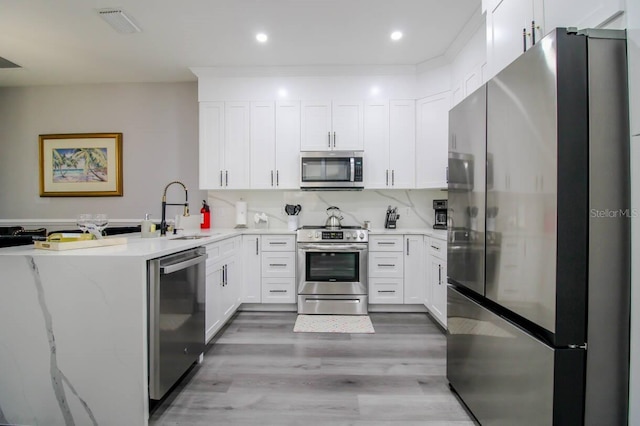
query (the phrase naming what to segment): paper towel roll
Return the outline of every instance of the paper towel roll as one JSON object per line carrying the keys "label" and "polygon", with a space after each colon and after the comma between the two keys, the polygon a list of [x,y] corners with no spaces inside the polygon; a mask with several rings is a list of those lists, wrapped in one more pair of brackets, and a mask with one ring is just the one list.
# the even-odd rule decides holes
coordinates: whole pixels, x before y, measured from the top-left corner
{"label": "paper towel roll", "polygon": [[238,201],[235,206],[236,208],[236,225],[239,226],[246,226],[247,224],[247,203],[244,201]]}

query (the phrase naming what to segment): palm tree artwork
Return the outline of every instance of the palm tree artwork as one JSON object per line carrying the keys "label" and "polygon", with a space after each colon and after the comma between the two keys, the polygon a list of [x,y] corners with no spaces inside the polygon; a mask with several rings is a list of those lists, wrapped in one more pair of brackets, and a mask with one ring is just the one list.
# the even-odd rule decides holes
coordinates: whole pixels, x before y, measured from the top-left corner
{"label": "palm tree artwork", "polygon": [[90,182],[104,182],[108,181],[107,164],[108,166],[107,148],[78,148],[64,149],[58,148],[52,150],[53,182],[61,183]]}

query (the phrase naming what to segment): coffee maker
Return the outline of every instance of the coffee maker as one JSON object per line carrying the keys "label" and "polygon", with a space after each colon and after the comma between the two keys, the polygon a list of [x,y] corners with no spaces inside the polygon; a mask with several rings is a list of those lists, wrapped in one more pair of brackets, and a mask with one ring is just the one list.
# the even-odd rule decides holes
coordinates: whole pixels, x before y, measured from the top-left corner
{"label": "coffee maker", "polygon": [[446,198],[441,200],[433,200],[433,207],[435,212],[435,216],[433,228],[436,229],[447,229],[447,202]]}

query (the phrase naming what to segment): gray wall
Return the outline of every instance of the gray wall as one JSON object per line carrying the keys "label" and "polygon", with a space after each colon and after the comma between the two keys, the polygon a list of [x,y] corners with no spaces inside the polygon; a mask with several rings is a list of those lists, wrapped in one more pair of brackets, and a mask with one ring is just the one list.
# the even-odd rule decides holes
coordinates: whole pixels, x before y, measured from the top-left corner
{"label": "gray wall", "polygon": [[[201,200],[206,199],[206,191],[198,191],[198,115],[197,82],[187,83],[111,84],[89,85],[16,87],[0,88],[0,220],[0,224],[16,219],[73,219],[78,212],[104,212],[114,219],[124,221],[139,221],[147,212],[160,221],[162,192],[166,184],[174,180],[181,180],[188,186],[191,211],[199,214]],[[123,169],[124,197],[39,197],[39,182],[38,135],[57,133],[95,133],[100,132],[123,132]],[[183,196],[177,185],[168,191],[169,202],[182,200]]]}

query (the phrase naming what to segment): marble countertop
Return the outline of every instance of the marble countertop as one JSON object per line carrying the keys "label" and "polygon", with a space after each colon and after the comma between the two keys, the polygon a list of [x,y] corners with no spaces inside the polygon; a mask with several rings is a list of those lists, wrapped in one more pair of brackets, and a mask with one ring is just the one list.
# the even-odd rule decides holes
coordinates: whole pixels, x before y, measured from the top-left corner
{"label": "marble countertop", "polygon": [[[140,233],[118,235],[110,238],[127,238],[127,244],[91,248],[60,251],[37,249],[29,245],[0,248],[0,256],[80,256],[137,257],[143,260],[147,260],[223,240],[234,236],[243,235],[288,234],[295,235],[295,231],[290,231],[286,229],[213,229],[206,231],[195,232],[152,238],[142,238]],[[447,241],[447,231],[424,228],[408,229],[397,229],[393,230],[381,228],[371,230],[371,234],[421,234],[441,239]],[[185,235],[195,235],[206,235],[202,238],[181,240],[175,238]]]}

